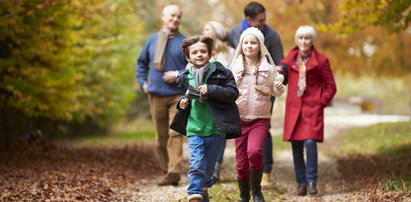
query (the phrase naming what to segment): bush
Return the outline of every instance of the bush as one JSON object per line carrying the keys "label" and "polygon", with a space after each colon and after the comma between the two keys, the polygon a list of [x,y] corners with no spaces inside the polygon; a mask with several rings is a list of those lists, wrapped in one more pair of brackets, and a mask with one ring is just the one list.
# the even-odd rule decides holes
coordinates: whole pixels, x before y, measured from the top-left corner
{"label": "bush", "polygon": [[[36,0],[8,1],[1,1],[0,15],[2,19],[0,30],[0,42],[2,49],[0,53],[0,108],[10,114],[18,114],[27,118],[1,117],[11,119],[4,128],[13,128],[21,126],[22,131],[31,129],[46,125],[52,127],[60,127],[60,131],[69,131],[70,122],[77,124],[89,119],[99,127],[103,128],[120,119],[126,111],[128,105],[135,97],[136,85],[134,73],[139,41],[144,37],[139,34],[143,24],[138,21],[130,0],[108,1],[84,0],[62,1]],[[20,134],[20,129],[11,131],[2,131],[3,134]],[[40,124],[36,120],[50,122],[50,124]],[[24,125],[22,120],[32,122]]]}

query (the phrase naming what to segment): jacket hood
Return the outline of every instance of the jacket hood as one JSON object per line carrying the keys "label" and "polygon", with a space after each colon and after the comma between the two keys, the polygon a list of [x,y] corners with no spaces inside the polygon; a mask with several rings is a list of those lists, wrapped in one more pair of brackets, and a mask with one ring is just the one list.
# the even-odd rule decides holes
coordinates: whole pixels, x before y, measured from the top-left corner
{"label": "jacket hood", "polygon": [[[259,41],[260,46],[260,50],[262,57],[265,57],[271,65],[276,66],[268,50],[264,44],[265,39],[263,33],[257,28],[251,27],[249,28],[248,28],[241,34],[239,43],[237,47],[236,48],[234,58],[229,68],[230,69],[232,69],[236,62],[237,64],[237,60],[241,60],[242,62],[242,43],[246,35],[252,35],[256,37]],[[284,77],[276,71],[274,71],[274,77],[276,81],[281,81],[281,83],[284,79]]]}

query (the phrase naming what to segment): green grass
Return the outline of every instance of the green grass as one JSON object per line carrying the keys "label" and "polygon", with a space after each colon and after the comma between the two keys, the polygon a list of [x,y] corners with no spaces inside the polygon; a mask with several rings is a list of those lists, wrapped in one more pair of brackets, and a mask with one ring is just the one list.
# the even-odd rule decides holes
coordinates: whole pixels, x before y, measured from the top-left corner
{"label": "green grass", "polygon": [[338,75],[336,78],[338,89],[338,93],[336,94],[336,98],[341,97],[341,98],[345,97],[358,96],[370,100],[374,105],[374,112],[388,114],[396,114],[411,115],[411,93],[409,93],[409,88],[411,79],[410,75],[406,75],[402,78],[388,78],[386,77],[374,78],[363,75],[359,77],[354,77],[347,75]]}
{"label": "green grass", "polygon": [[282,151],[282,150],[291,149],[290,142],[284,142],[283,139],[283,134],[277,134],[279,135],[274,135],[272,136],[273,146],[273,151],[274,155],[280,154],[278,153]]}
{"label": "green grass", "polygon": [[384,155],[397,156],[405,153],[410,150],[411,146],[411,122],[400,122],[396,123],[383,123],[374,125],[369,127],[353,129],[338,137],[337,141],[341,143],[338,149],[349,155]]}
{"label": "green grass", "polygon": [[[391,159],[391,161],[386,164],[390,164],[401,159],[411,158],[411,121],[407,122],[383,123],[367,127],[354,129],[347,132],[335,138],[333,144],[338,143],[333,152],[337,157],[341,154],[352,156],[361,156],[365,158],[368,156],[375,156],[382,159]],[[387,175],[381,182],[386,191],[399,191],[408,192],[411,188],[411,175],[410,170],[404,170],[401,175],[396,175],[393,173]],[[386,165],[387,172],[389,172],[396,165]]]}
{"label": "green grass", "polygon": [[411,190],[411,176],[405,177],[400,178],[400,177],[393,176],[389,178],[384,180],[385,185],[385,189],[388,191],[402,191],[407,192],[405,191]]}
{"label": "green grass", "polygon": [[147,140],[154,139],[155,135],[154,131],[150,132],[136,133],[131,132],[129,133],[117,134],[103,135],[88,137],[81,137],[76,139],[77,144],[75,145],[80,146],[104,146],[117,143],[123,143],[135,141],[142,141]]}
{"label": "green grass", "polygon": [[121,123],[113,127],[107,134],[103,134],[94,136],[82,137],[76,138],[75,141],[77,146],[105,146],[118,143],[124,143],[136,141],[140,141],[151,140],[155,138],[155,130],[152,124],[152,120],[140,119],[133,120],[135,121]]}

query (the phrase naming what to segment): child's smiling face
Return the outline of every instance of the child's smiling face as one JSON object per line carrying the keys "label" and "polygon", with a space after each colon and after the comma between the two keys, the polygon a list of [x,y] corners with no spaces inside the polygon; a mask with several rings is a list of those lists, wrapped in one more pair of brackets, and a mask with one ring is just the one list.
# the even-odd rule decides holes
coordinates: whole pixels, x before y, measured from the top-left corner
{"label": "child's smiling face", "polygon": [[210,58],[208,49],[206,44],[202,42],[197,42],[189,47],[189,58],[187,58],[190,62],[192,64],[196,67],[199,68],[201,67],[208,62]]}
{"label": "child's smiling face", "polygon": [[257,57],[260,50],[260,46],[259,41],[256,36],[252,35],[248,35],[244,37],[242,44],[242,50],[245,56],[251,58]]}

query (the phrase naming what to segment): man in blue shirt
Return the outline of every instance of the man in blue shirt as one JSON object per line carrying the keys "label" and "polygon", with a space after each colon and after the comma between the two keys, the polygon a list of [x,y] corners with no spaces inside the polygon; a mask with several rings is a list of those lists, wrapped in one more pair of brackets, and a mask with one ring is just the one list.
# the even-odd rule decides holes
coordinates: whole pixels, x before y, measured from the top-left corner
{"label": "man in blue shirt", "polygon": [[183,136],[169,128],[170,123],[176,112],[176,104],[178,100],[185,92],[177,86],[176,81],[177,75],[184,70],[187,63],[181,49],[182,41],[186,38],[179,31],[179,26],[181,22],[182,13],[178,5],[168,5],[163,9],[162,16],[163,25],[160,31],[149,36],[139,57],[137,63],[137,79],[142,91],[148,95],[151,115],[156,129],[157,148],[159,156],[159,163],[162,170],[167,174],[162,181],[158,183],[159,186],[168,185],[178,186],[180,178],[180,165],[182,161],[182,146]]}

